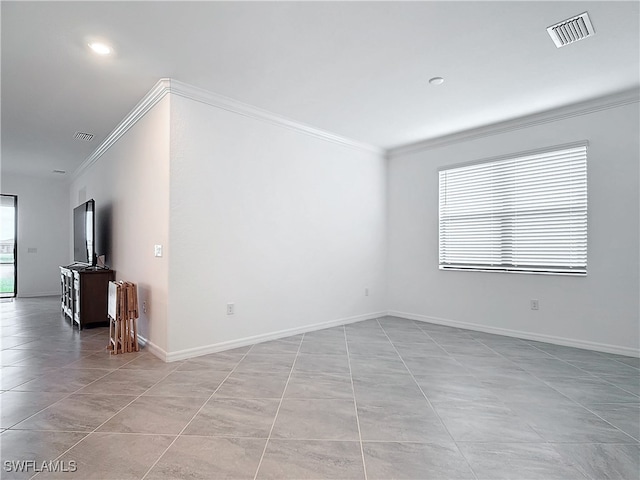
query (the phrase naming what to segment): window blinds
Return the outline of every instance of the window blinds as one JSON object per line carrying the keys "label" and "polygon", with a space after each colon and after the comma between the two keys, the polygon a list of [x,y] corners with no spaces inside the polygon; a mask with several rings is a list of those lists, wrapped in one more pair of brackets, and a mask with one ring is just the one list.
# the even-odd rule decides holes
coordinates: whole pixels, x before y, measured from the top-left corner
{"label": "window blinds", "polygon": [[587,145],[554,150],[441,170],[439,176],[439,269],[460,269],[555,273],[586,274],[587,256]]}

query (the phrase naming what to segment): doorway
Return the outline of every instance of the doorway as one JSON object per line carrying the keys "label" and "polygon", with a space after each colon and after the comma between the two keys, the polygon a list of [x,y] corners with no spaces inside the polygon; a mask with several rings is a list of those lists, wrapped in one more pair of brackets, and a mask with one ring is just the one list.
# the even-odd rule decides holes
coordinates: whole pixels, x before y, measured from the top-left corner
{"label": "doorway", "polygon": [[0,298],[12,298],[16,296],[17,292],[17,195],[12,195],[0,194]]}

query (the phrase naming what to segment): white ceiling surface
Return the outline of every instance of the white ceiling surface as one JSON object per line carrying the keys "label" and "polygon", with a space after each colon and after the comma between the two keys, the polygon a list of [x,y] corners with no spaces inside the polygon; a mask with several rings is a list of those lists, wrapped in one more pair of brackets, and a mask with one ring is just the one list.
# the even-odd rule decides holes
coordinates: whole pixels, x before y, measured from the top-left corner
{"label": "white ceiling surface", "polygon": [[[74,171],[161,77],[170,77],[354,140],[388,148],[436,137],[638,87],[640,83],[639,2],[327,2],[219,2],[2,2],[2,170],[34,174],[51,174],[51,169]],[[557,50],[547,33],[545,27],[588,10],[597,33],[593,37]],[[86,46],[90,38],[105,38],[115,47],[115,56],[98,58]],[[97,135],[89,144],[71,138],[77,130]],[[442,86],[429,86],[428,79],[437,75],[447,79]]]}

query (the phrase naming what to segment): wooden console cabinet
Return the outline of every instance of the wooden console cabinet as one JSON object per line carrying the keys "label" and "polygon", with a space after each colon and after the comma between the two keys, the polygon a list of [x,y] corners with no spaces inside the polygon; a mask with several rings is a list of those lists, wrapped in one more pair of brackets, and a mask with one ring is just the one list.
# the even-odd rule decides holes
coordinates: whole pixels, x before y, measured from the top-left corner
{"label": "wooden console cabinet", "polygon": [[71,266],[69,267],[60,267],[61,283],[61,309],[64,315],[70,319],[73,325],[77,324],[80,330],[87,325],[104,323],[108,322],[107,310],[108,306],[108,282],[115,280],[115,271],[108,269],[102,269]]}

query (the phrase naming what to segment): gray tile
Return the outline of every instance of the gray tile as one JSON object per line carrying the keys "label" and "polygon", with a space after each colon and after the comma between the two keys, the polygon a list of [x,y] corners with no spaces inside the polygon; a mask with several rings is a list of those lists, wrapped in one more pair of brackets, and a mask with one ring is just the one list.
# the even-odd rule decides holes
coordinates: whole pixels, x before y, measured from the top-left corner
{"label": "gray tile", "polygon": [[41,392],[17,392],[9,391],[0,395],[0,427],[5,428],[9,428],[64,398],[65,394],[61,393]]}
{"label": "gray tile", "polygon": [[332,398],[353,399],[353,391],[351,378],[345,374],[305,373],[295,373],[291,377],[287,386],[285,394],[285,398],[314,398],[318,399],[327,398]]}
{"label": "gray tile", "polygon": [[162,457],[145,478],[145,480],[173,480],[179,478],[187,478],[195,480],[227,479],[232,480],[253,480],[267,439],[196,437],[180,436]]}
{"label": "gray tile", "polygon": [[1,459],[3,467],[3,478],[22,479],[32,478],[33,472],[17,472],[18,466],[14,463],[9,463],[12,467],[9,473],[6,462],[35,461],[39,465],[46,461],[52,461],[87,435],[83,433],[27,431],[7,430],[0,435]]}
{"label": "gray tile", "polygon": [[134,359],[130,362],[122,366],[123,369],[157,370],[165,371],[167,373],[176,369],[183,363],[182,361],[170,362],[165,362],[154,355],[150,353],[143,354]]}
{"label": "gray tile", "polygon": [[446,345],[442,345],[442,347],[447,353],[455,358],[459,357],[470,356],[499,357],[499,355],[491,349],[481,343],[471,339],[469,342]]}
{"label": "gray tile", "polygon": [[357,406],[362,441],[412,442],[439,443],[451,441],[451,437],[445,429],[442,423],[426,400],[418,402],[394,401],[359,402]]}
{"label": "gray tile", "polygon": [[293,354],[297,353],[300,345],[301,338],[296,341],[278,340],[270,341],[253,345],[249,352],[251,354]]}
{"label": "gray tile", "polygon": [[381,383],[365,382],[355,379],[354,382],[355,397],[358,402],[372,402],[380,400],[385,401],[405,401],[409,402],[416,401],[424,401],[424,396],[419,386],[414,382],[390,384]]}
{"label": "gray tile", "polygon": [[171,396],[198,397],[209,397],[224,380],[228,375],[228,371],[202,370],[190,370],[186,371],[174,371],[170,373],[151,388],[143,393],[146,396],[150,395]]}
{"label": "gray tile", "polygon": [[45,430],[90,432],[106,421],[136,397],[121,395],[100,395],[74,394],[40,412],[15,426],[16,429]]}
{"label": "gray tile", "polygon": [[587,443],[632,443],[633,439],[624,433],[577,404],[573,405],[555,404],[552,409],[546,405],[529,402],[516,403],[512,402],[508,406],[515,411],[517,415],[524,419],[539,435],[549,442],[570,443],[576,442]]}
{"label": "gray tile", "polygon": [[136,359],[138,354],[132,353],[113,355],[107,352],[100,352],[87,356],[83,356],[74,362],[69,364],[66,368],[93,368],[114,370]]}
{"label": "gray tile", "polygon": [[295,399],[285,398],[282,402],[271,434],[272,438],[302,439],[309,440],[358,440],[358,429],[354,401],[339,399]]}
{"label": "gray tile", "polygon": [[617,361],[636,368],[636,369],[640,369],[640,358],[636,357],[618,356],[617,355],[612,357],[613,358]]}
{"label": "gray tile", "polygon": [[614,375],[618,375],[623,374],[640,376],[640,371],[635,367],[613,360],[601,357],[594,359],[578,361],[569,361],[570,364],[593,375],[599,376]]}
{"label": "gray tile", "polygon": [[253,372],[235,371],[226,379],[215,393],[215,397],[254,398],[275,398],[280,399],[283,393],[289,376],[289,372],[278,372],[266,374],[263,372]]}
{"label": "gray tile", "polygon": [[12,349],[3,349],[0,353],[0,365],[7,366],[30,357],[32,353],[26,350]]}
{"label": "gray tile", "polygon": [[308,339],[321,340],[344,340],[345,336],[344,327],[340,326],[327,329],[318,330],[310,332],[304,334],[303,338],[303,342]]}
{"label": "gray tile", "polygon": [[96,394],[135,395],[139,395],[143,393],[168,374],[168,372],[148,370],[131,370],[119,369],[99,379],[83,388],[79,393]]}
{"label": "gray tile", "polygon": [[305,354],[299,354],[296,360],[293,371],[294,373],[299,372],[333,373],[344,373],[348,374],[350,372],[349,365],[349,358],[345,355],[327,355]]}
{"label": "gray tile", "polygon": [[435,375],[416,375],[415,378],[424,393],[431,402],[436,403],[446,403],[452,401],[481,401],[485,402],[492,401],[499,402],[498,398],[492,390],[478,381],[475,377],[468,375],[449,376]]}
{"label": "gray tile", "polygon": [[587,444],[554,444],[553,446],[567,461],[577,465],[580,470],[593,480],[624,480],[637,479],[640,471],[640,445],[628,445]]}
{"label": "gray tile", "polygon": [[410,357],[414,358],[427,357],[446,357],[451,356],[443,348],[434,342],[428,343],[411,344],[409,343],[400,343],[394,342],[394,346],[401,357]]}
{"label": "gray tile", "polygon": [[405,364],[399,356],[351,356],[350,363],[351,371],[353,375],[390,374],[405,374],[407,371]]}
{"label": "gray tile", "polygon": [[532,346],[522,343],[516,344],[503,344],[491,345],[491,349],[497,353],[511,360],[545,358],[552,358],[550,354]]}
{"label": "gray tile", "polygon": [[579,403],[586,405],[598,403],[621,403],[636,402],[640,401],[639,397],[616,387],[598,378],[578,378],[565,378],[550,380],[548,384],[561,393]]}
{"label": "gray tile", "polygon": [[556,405],[575,405],[575,402],[548,385],[522,383],[522,384],[513,385],[502,387],[489,387],[496,397],[506,404],[512,403],[519,404],[530,403],[534,402],[539,405],[543,405],[547,408],[551,408]]}
{"label": "gray tile", "polygon": [[439,444],[384,442],[364,442],[363,447],[367,476],[369,480],[406,479],[475,479],[464,457],[453,443]]}
{"label": "gray tile", "polygon": [[[5,366],[0,371],[0,388],[3,390],[9,390],[41,376],[48,371],[47,369],[36,367]],[[56,369],[48,369],[49,372]]]}
{"label": "gray tile", "polygon": [[347,325],[346,330],[346,337],[348,342],[353,343],[390,343],[388,337],[382,329],[378,327],[374,328],[360,329],[349,328]]}
{"label": "gray tile", "polygon": [[527,373],[532,376],[531,372],[526,372],[523,368],[515,363],[511,360],[500,356],[472,355],[460,355],[455,357],[458,362],[465,367],[468,372],[475,375],[521,375]]}
{"label": "gray tile", "polygon": [[605,420],[637,440],[640,441],[640,404],[597,404],[589,406],[589,409]]}
{"label": "gray tile", "polygon": [[467,345],[471,343],[477,343],[475,339],[470,335],[461,331],[457,332],[436,332],[428,331],[427,333],[431,339],[440,345],[444,347],[448,346],[461,345]]}
{"label": "gray tile", "polygon": [[347,355],[347,345],[344,339],[334,340],[329,341],[322,339],[312,339],[304,338],[300,347],[300,353],[310,354],[331,355]]}
{"label": "gray tile", "polygon": [[258,372],[271,373],[290,372],[294,361],[296,357],[296,354],[247,354],[234,370],[234,372]]}
{"label": "gray tile", "polygon": [[403,371],[405,372],[383,373],[361,373],[353,372],[352,376],[354,384],[357,383],[364,384],[368,384],[375,387],[379,385],[383,386],[392,385],[414,385],[415,383],[414,378],[408,370]]}
{"label": "gray tile", "polygon": [[447,357],[427,357],[429,358],[404,355],[403,358],[407,367],[413,375],[466,375],[470,372],[466,368],[453,358]]}
{"label": "gray tile", "polygon": [[477,476],[478,480],[488,480],[511,479],[517,478],[531,480],[582,480],[587,478],[573,464],[564,458],[549,444],[540,443],[458,443],[459,447],[473,469]]}
{"label": "gray tile", "polygon": [[634,394],[640,396],[640,375],[608,375],[599,377],[601,379],[626,391]]}
{"label": "gray tile", "polygon": [[389,339],[392,343],[415,344],[433,344],[434,342],[432,338],[428,335],[419,329],[415,328],[415,330],[409,331],[405,331],[385,330],[386,333]]}
{"label": "gray tile", "polygon": [[149,469],[171,443],[175,437],[168,436],[108,433],[92,433],[59,459],[67,465],[72,461],[76,462],[77,468],[75,472],[54,473],[42,473],[36,478],[51,479],[62,479],[102,480],[107,479],[138,480],[143,477]]}
{"label": "gray tile", "polygon": [[80,389],[112,372],[112,370],[92,369],[67,369],[63,368],[55,371],[49,374],[44,375],[15,387],[14,391],[62,392],[71,393]]}
{"label": "gray tile", "polygon": [[271,439],[268,444],[256,478],[259,479],[290,480],[350,479],[364,480],[364,472],[359,441],[299,441]]}
{"label": "gray tile", "polygon": [[200,370],[204,369],[209,370],[226,371],[228,372],[235,368],[245,355],[234,353],[220,352],[217,353],[206,355],[185,360],[176,370],[181,371]]}
{"label": "gray tile", "polygon": [[473,376],[478,379],[478,381],[489,388],[502,389],[506,389],[518,386],[547,386],[543,381],[524,371],[499,372],[487,371],[474,371]]}
{"label": "gray tile", "polygon": [[383,342],[366,342],[348,341],[348,347],[349,355],[353,356],[356,355],[379,355],[396,356],[398,355],[394,345],[387,341]]}
{"label": "gray tile", "polygon": [[200,411],[184,431],[184,435],[219,436],[225,436],[267,438],[273,423],[279,403],[278,399],[253,399],[231,398],[212,398]]}
{"label": "gray tile", "polygon": [[144,396],[139,398],[119,412],[96,431],[103,432],[132,433],[142,433],[178,435],[204,404],[205,398]]}
{"label": "gray tile", "polygon": [[13,366],[27,366],[57,368],[64,367],[73,363],[84,356],[78,352],[49,352],[33,351],[31,356],[29,357],[14,363]]}
{"label": "gray tile", "polygon": [[504,405],[491,402],[482,403],[478,402],[451,402],[447,403],[436,403],[434,406],[438,414],[446,426],[448,431],[457,442],[541,442],[542,438],[525,421]]}

